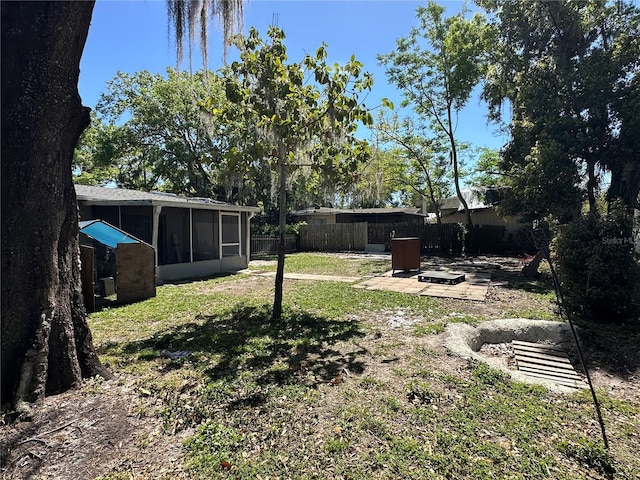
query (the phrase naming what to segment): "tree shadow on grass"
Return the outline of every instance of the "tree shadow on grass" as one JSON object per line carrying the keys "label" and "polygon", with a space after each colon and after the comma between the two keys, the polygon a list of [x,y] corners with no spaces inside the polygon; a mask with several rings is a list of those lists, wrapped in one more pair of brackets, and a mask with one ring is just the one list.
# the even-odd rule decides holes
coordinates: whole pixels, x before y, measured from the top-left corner
{"label": "tree shadow on grass", "polygon": [[[357,321],[326,318],[306,312],[286,310],[281,320],[271,320],[270,310],[266,307],[238,306],[229,314],[221,316],[212,316],[199,315],[193,322],[158,333],[149,338],[124,344],[108,344],[101,347],[98,353],[114,355],[122,353],[136,355],[139,361],[156,360],[161,350],[178,351],[188,351],[194,354],[185,360],[193,358],[203,366],[206,377],[212,382],[223,380],[230,385],[239,384],[238,379],[250,375],[254,384],[262,387],[292,385],[307,385],[333,381],[342,373],[359,374],[365,370],[361,357],[368,352],[353,343],[343,343],[365,336],[361,326]],[[236,404],[264,402],[263,393],[257,392],[255,397],[247,396],[237,400]],[[165,372],[179,367],[183,360],[173,361],[167,359],[163,368]]]}
{"label": "tree shadow on grass", "polygon": [[162,285],[177,285],[192,284],[196,282],[211,280],[215,280],[233,278],[237,277],[242,274],[240,274],[237,272],[221,272],[208,275],[198,276],[180,280],[166,280],[162,282]]}
{"label": "tree shadow on grass", "polygon": [[493,272],[492,278],[492,282],[497,283],[504,282],[503,286],[508,289],[515,290],[519,290],[530,293],[539,294],[555,294],[555,289],[551,276],[544,273],[542,273],[535,278],[526,278],[520,271],[498,270]]}
{"label": "tree shadow on grass", "polygon": [[621,325],[589,322],[573,318],[574,322],[578,328],[578,333],[586,365],[591,370],[601,370],[624,381],[631,381],[638,378],[640,371],[640,329],[638,323],[625,325]]}

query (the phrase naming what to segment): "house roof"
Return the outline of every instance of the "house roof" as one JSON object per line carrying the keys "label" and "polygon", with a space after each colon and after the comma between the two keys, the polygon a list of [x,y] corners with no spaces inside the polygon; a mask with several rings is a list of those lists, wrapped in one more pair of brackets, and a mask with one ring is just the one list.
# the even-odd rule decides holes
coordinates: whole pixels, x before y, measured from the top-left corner
{"label": "house roof", "polygon": [[95,186],[81,185],[76,184],[75,188],[77,200],[92,205],[151,205],[190,208],[221,210],[259,212],[259,207],[241,206],[235,205],[207,198],[199,197],[184,197],[174,194],[158,192],[145,192],[120,188],[112,188]]}
{"label": "house roof", "polygon": [[324,207],[318,208],[310,208],[293,212],[292,215],[297,216],[305,216],[338,214],[361,214],[378,215],[399,214],[416,215],[423,216],[423,215],[418,208],[376,208],[354,209],[340,209]]}
{"label": "house roof", "polygon": [[[470,210],[479,210],[493,207],[497,205],[501,196],[500,190],[496,188],[479,187],[475,187],[471,189],[466,189],[461,191],[463,198],[465,199]],[[440,210],[454,210],[461,211],[465,209],[457,196],[453,196],[442,200],[440,203]]]}

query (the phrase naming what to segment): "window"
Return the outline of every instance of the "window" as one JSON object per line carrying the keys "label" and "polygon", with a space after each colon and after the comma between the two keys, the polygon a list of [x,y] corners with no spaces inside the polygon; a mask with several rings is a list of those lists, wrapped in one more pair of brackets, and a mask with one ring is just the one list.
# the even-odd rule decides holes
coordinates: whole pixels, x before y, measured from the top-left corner
{"label": "window", "polygon": [[235,256],[240,256],[240,214],[221,213],[221,239],[222,257]]}
{"label": "window", "polygon": [[87,218],[83,218],[83,220],[100,219],[105,221],[110,224],[119,228],[123,229],[120,223],[120,211],[118,206],[101,206],[97,205],[92,208],[93,211],[91,216]]}
{"label": "window", "polygon": [[193,261],[211,260],[217,258],[217,237],[216,232],[217,226],[217,212],[209,210],[194,209],[192,212],[193,254]]}
{"label": "window", "polygon": [[170,207],[164,207],[160,216],[159,223],[158,254],[158,264],[161,265],[181,263],[186,263],[190,262],[190,253],[189,210],[185,209]]}
{"label": "window", "polygon": [[152,243],[152,207],[122,206],[120,211],[121,221],[121,229],[139,239],[150,244]]}

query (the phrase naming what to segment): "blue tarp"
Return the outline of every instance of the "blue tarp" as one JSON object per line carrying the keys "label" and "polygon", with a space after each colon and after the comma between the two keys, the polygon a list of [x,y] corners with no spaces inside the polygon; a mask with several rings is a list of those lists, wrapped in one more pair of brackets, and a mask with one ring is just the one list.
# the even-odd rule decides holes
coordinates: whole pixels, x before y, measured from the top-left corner
{"label": "blue tarp", "polygon": [[109,247],[116,248],[118,243],[140,243],[140,241],[120,230],[100,220],[79,221],[80,232],[97,241]]}

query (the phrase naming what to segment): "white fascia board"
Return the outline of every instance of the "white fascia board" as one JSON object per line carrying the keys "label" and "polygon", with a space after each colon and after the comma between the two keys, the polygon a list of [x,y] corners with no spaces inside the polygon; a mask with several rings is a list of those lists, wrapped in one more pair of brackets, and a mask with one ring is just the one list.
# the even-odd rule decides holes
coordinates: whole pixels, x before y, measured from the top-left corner
{"label": "white fascia board", "polygon": [[154,200],[112,200],[86,199],[79,197],[76,199],[86,205],[95,206],[158,206],[163,207],[186,208],[224,211],[239,212],[250,212],[257,213],[260,211],[260,207],[241,206],[230,204],[205,204],[190,202],[162,201]]}

